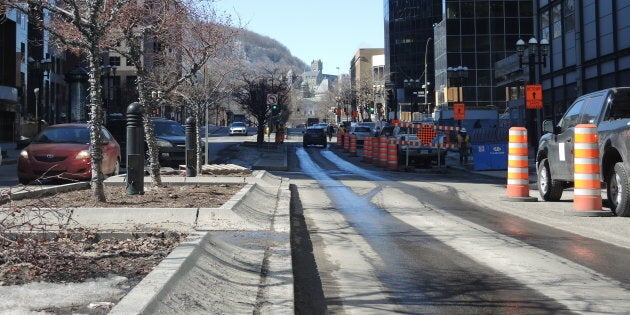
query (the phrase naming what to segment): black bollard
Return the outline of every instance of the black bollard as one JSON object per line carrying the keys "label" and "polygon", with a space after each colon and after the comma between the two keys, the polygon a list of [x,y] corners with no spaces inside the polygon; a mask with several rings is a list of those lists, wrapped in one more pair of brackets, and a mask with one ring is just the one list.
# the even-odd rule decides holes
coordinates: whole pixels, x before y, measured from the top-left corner
{"label": "black bollard", "polygon": [[144,194],[144,160],[143,121],[142,108],[139,102],[134,102],[129,105],[127,109],[127,131],[126,146],[127,158],[126,195],[140,195]]}
{"label": "black bollard", "polygon": [[194,117],[188,117],[186,121],[185,129],[186,163],[186,177],[196,177],[197,173],[196,168],[197,155],[196,154],[196,125]]}

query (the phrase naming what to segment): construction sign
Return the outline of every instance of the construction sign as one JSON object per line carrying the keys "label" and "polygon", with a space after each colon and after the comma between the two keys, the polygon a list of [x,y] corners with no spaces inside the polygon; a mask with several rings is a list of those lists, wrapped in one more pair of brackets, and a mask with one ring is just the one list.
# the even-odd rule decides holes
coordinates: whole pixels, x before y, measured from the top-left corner
{"label": "construction sign", "polygon": [[526,85],[526,108],[529,109],[538,109],[543,107],[542,85]]}
{"label": "construction sign", "polygon": [[455,103],[453,106],[454,120],[465,120],[465,104],[463,103]]}

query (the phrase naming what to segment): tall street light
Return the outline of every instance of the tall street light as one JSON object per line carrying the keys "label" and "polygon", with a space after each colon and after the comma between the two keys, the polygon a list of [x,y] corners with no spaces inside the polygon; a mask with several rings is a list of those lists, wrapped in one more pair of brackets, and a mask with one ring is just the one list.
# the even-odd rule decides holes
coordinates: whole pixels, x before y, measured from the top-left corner
{"label": "tall street light", "polygon": [[427,40],[425,49],[425,53],[424,74],[424,97],[425,103],[424,107],[426,113],[431,113],[431,111],[428,106],[428,88],[429,84],[428,79],[428,58],[428,51],[429,43],[432,39],[430,36]]}
{"label": "tall street light", "polygon": [[[524,64],[529,65],[529,84],[531,85],[536,84],[536,80],[535,65],[541,65],[546,68],[546,57],[549,52],[549,43],[547,39],[542,39],[539,44],[536,38],[532,37],[528,42],[528,61],[524,63],[523,58],[525,51],[525,42],[520,38],[516,43],[516,47],[519,58],[519,68],[522,69]],[[531,116],[527,120],[528,137],[531,147],[537,147],[538,139],[540,135],[540,128],[539,123],[541,119],[541,114],[540,109],[536,109],[536,121],[534,121],[532,112],[527,116]]]}
{"label": "tall street light", "polygon": [[[43,118],[48,120],[47,95],[48,97],[46,79],[50,79],[50,71],[52,63],[51,59],[47,58],[39,60],[29,57],[27,60],[28,64],[34,67],[39,73],[41,77],[38,85],[41,84],[41,89],[37,88],[33,89],[35,98],[35,118],[37,122],[37,132],[39,133],[41,130],[41,123],[39,107],[39,101],[41,98],[43,112]],[[40,90],[43,94],[40,99],[39,97]]]}

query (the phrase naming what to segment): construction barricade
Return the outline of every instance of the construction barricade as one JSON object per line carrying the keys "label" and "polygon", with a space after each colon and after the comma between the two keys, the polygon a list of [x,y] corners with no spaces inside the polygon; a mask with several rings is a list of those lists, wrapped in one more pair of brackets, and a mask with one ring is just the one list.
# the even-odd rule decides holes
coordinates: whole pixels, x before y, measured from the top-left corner
{"label": "construction barricade", "polygon": [[397,152],[398,146],[396,143],[396,138],[394,137],[390,137],[390,140],[387,145],[387,157],[388,165],[387,165],[389,170],[397,170],[398,168],[398,156]]}
{"label": "construction barricade", "polygon": [[378,165],[383,167],[387,167],[387,144],[388,140],[387,137],[380,137],[379,140],[379,161]]}
{"label": "construction barricade", "polygon": [[371,143],[371,151],[372,157],[371,161],[374,165],[378,165],[379,163],[380,156],[379,141],[380,138],[378,137],[374,137]]}
{"label": "construction barricade", "polygon": [[356,136],[355,134],[351,134],[349,137],[350,142],[349,147],[350,156],[357,156],[357,149],[356,140]]}
{"label": "construction barricade", "polygon": [[529,178],[528,155],[528,144],[527,129],[523,127],[511,127],[509,131],[508,158],[507,193],[508,200],[513,201],[537,201],[538,198],[530,197],[529,192]]}
{"label": "construction barricade", "polygon": [[337,139],[335,140],[337,140],[336,145],[337,143],[337,148],[341,148],[342,146],[342,140],[343,142],[342,137],[343,139],[342,134],[340,130],[337,131],[337,137],[336,135]]}
{"label": "construction barricade", "polygon": [[364,139],[363,150],[363,161],[367,162],[371,162],[372,156],[371,149],[372,151],[371,145],[373,137],[367,137]]}
{"label": "construction barricade", "polygon": [[565,215],[584,216],[611,216],[612,212],[602,210],[601,184],[599,156],[599,149],[597,127],[592,124],[580,124],[575,127],[574,158],[574,194],[573,211],[565,211]]}
{"label": "construction barricade", "polygon": [[343,138],[343,147],[344,151],[348,152],[349,150],[349,135],[348,133],[344,133]]}

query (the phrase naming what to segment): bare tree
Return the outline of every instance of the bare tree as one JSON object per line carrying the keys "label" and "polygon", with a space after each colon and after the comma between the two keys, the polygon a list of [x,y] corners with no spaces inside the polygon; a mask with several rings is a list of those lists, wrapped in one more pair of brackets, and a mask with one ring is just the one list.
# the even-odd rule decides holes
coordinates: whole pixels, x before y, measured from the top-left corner
{"label": "bare tree", "polygon": [[[263,69],[256,72],[246,73],[241,73],[241,83],[235,87],[234,94],[234,99],[241,105],[244,110],[255,118],[257,122],[257,143],[260,144],[264,142],[264,131],[265,125],[279,121],[284,122],[289,115],[288,105],[290,102],[290,90],[286,78],[278,68],[273,69]],[[279,112],[274,114],[271,109],[267,104],[267,94],[277,94],[278,98]]]}
{"label": "bare tree", "polygon": [[89,69],[89,96],[90,118],[89,122],[91,143],[90,155],[92,163],[92,187],[93,195],[100,201],[106,201],[103,184],[104,176],[102,170],[102,162],[103,158],[102,149],[103,142],[101,135],[103,121],[102,92],[102,87],[100,83],[102,61],[100,54],[105,45],[106,34],[117,17],[130,0],[59,0],[55,1],[39,0],[8,0],[4,3],[26,13],[30,11],[40,14],[31,15],[31,22],[39,28],[44,29],[50,34],[52,40],[63,49],[67,49],[86,55]]}
{"label": "bare tree", "polygon": [[[229,27],[229,17],[219,17],[211,6],[193,1],[161,0],[149,3],[135,2],[129,5],[129,15],[120,21],[120,32],[113,37],[125,41],[124,49],[119,49],[114,45],[110,48],[115,49],[136,67],[139,102],[144,110],[144,126],[148,149],[151,179],[154,186],[162,186],[158,153],[152,121],[149,116],[151,105],[150,99],[151,91],[159,90],[166,97],[179,86],[194,78],[208,60],[222,53],[226,48],[230,48],[239,29]],[[152,49],[146,51],[147,43],[152,44]],[[169,99],[176,99],[171,95]]]}
{"label": "bare tree", "polygon": [[[238,60],[227,54],[222,54],[221,58],[214,58],[209,60],[203,68],[200,75],[179,86],[175,93],[183,98],[185,106],[194,116],[197,128],[196,131],[199,136],[196,143],[197,155],[197,169],[201,171],[203,162],[201,141],[199,141],[204,135],[199,134],[200,127],[209,120],[209,112],[213,110],[217,112],[220,104],[231,96],[230,92],[233,76],[240,68]],[[208,145],[206,142],[206,149]]]}

